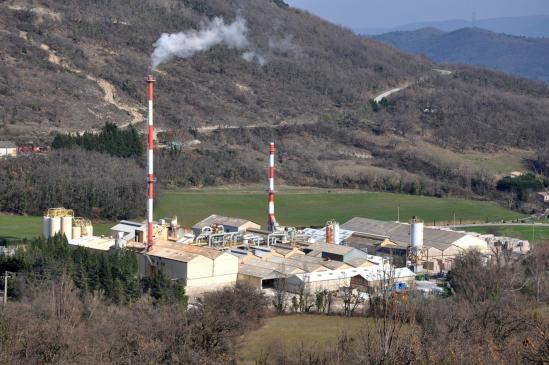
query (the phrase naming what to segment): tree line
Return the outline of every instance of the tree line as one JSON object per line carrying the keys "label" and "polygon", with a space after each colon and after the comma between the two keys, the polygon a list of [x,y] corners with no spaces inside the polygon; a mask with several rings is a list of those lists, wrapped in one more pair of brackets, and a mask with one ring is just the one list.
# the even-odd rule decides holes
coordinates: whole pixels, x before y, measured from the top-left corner
{"label": "tree line", "polygon": [[119,129],[117,125],[112,123],[106,123],[99,133],[85,132],[84,133],[68,134],[57,133],[54,138],[52,144],[53,149],[73,148],[77,146],[87,150],[107,153],[113,156],[122,157],[128,157],[141,156],[143,153],[143,143],[136,129],[130,125],[126,130]]}

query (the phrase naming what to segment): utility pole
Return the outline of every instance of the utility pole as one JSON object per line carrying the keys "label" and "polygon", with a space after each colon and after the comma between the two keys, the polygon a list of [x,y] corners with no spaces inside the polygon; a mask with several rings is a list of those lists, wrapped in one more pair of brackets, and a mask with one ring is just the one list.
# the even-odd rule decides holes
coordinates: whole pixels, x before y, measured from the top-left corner
{"label": "utility pole", "polygon": [[453,216],[453,220],[454,230],[456,226],[456,214],[454,211]]}
{"label": "utility pole", "polygon": [[397,209],[397,222],[400,222],[400,207],[398,204]]}

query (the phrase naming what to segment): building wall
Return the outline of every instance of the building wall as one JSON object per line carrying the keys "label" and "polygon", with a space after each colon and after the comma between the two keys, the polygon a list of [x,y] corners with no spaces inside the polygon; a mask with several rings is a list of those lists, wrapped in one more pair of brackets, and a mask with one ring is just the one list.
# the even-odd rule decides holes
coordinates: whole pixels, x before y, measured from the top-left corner
{"label": "building wall", "polygon": [[262,279],[258,277],[246,275],[244,274],[238,274],[237,277],[237,281],[249,284],[252,288],[262,289]]}
{"label": "building wall", "polygon": [[15,157],[17,156],[17,149],[15,148],[0,148],[0,156]]}

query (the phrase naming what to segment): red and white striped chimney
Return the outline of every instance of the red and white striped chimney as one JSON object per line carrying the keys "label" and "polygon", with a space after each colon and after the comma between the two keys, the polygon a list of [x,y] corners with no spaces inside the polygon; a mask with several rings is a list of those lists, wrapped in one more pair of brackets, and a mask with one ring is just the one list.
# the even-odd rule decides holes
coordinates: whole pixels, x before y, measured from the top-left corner
{"label": "red and white striped chimney", "polygon": [[269,152],[270,152],[269,159],[269,183],[268,206],[268,219],[267,223],[268,229],[271,232],[275,230],[276,222],[275,216],[274,201],[274,170],[275,150],[275,146],[274,142],[271,142]]}
{"label": "red and white striped chimney", "polygon": [[148,165],[147,184],[148,182],[147,197],[148,198],[147,205],[147,218],[148,228],[147,251],[150,251],[153,245],[153,211],[154,189],[154,173],[153,160],[154,138],[153,109],[153,86],[156,81],[152,75],[149,75],[147,79],[148,93],[148,146],[147,151]]}

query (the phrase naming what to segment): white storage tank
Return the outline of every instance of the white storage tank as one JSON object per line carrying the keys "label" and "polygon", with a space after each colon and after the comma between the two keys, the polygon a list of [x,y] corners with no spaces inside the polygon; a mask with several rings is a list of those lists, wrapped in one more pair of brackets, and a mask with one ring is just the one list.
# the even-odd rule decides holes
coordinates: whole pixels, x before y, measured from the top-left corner
{"label": "white storage tank", "polygon": [[61,217],[51,217],[50,220],[50,237],[52,237],[61,232]]}
{"label": "white storage tank", "polygon": [[51,237],[51,229],[50,231],[51,225],[51,218],[47,216],[43,216],[43,231],[42,233],[44,238],[48,238]]}
{"label": "white storage tank", "polygon": [[75,226],[73,227],[72,228],[72,239],[75,240],[80,238],[81,236],[81,232],[82,230],[80,226]]}
{"label": "white storage tank", "polygon": [[333,225],[333,243],[337,245],[341,244],[340,239],[340,226],[338,222],[334,222]]}
{"label": "white storage tank", "polygon": [[73,217],[71,216],[65,216],[61,218],[61,233],[65,235],[67,239],[68,240],[72,240],[72,229]]}
{"label": "white storage tank", "polygon": [[411,248],[420,249],[424,246],[423,245],[424,224],[419,217],[413,217],[410,223]]}
{"label": "white storage tank", "polygon": [[91,224],[87,224],[83,227],[82,236],[93,236],[93,226]]}

